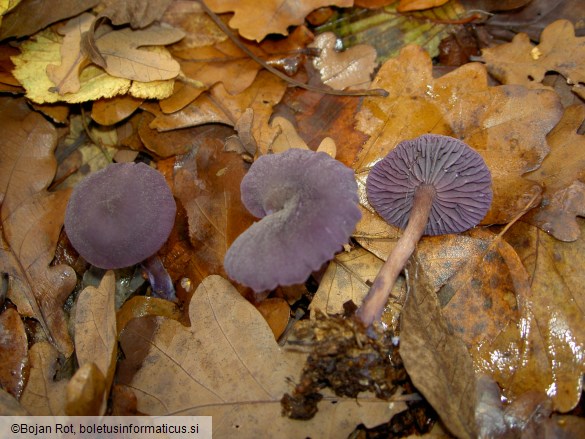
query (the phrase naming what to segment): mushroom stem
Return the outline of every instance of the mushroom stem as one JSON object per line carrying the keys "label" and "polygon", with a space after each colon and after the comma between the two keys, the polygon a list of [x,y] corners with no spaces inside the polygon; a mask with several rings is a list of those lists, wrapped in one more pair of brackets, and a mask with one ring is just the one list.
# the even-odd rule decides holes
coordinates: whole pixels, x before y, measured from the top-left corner
{"label": "mushroom stem", "polygon": [[416,187],[412,208],[406,229],[377,275],[371,288],[356,313],[358,317],[366,327],[370,326],[375,320],[379,320],[398,276],[413,252],[425,229],[431,210],[436,191],[432,185],[424,184]]}
{"label": "mushroom stem", "polygon": [[142,266],[147,273],[151,285],[152,291],[156,296],[176,303],[177,299],[173,283],[171,278],[158,255],[154,254],[141,263]]}

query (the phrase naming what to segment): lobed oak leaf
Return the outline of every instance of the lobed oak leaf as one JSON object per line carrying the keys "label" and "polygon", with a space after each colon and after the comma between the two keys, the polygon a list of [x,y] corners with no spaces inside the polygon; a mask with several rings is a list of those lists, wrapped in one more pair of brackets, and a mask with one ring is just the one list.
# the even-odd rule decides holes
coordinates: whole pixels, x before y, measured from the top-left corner
{"label": "lobed oak leaf", "polygon": [[347,88],[351,89],[355,88],[360,89],[367,88],[371,80],[371,76],[376,66],[376,50],[371,46],[363,44],[354,46],[342,52],[335,50],[336,36],[331,32],[327,32],[319,35],[309,47],[313,47],[320,50],[318,57],[313,58],[313,65],[320,73],[322,82],[334,89],[342,90]]}
{"label": "lobed oak leaf", "polygon": [[278,346],[267,323],[257,310],[239,294],[229,282],[219,276],[210,276],[201,283],[191,299],[190,308],[191,327],[185,327],[172,320],[157,318],[152,320],[136,319],[128,325],[121,337],[122,348],[128,358],[121,363],[118,381],[132,387],[137,397],[139,411],[154,414],[213,415],[213,437],[253,438],[258,437],[346,437],[360,422],[370,427],[385,421],[405,407],[401,402],[390,403],[366,396],[355,399],[326,397],[314,419],[301,422],[282,417],[280,399],[292,386],[288,380],[297,376],[304,362],[304,355],[285,350]]}
{"label": "lobed oak leaf", "polygon": [[[90,364],[99,371],[103,382],[103,391],[101,397],[103,401],[99,415],[104,413],[106,406],[106,398],[112,382],[116,365],[117,345],[117,335],[115,301],[115,277],[114,272],[110,270],[105,274],[98,287],[87,286],[80,294],[76,303],[74,322],[75,353],[79,366],[83,367]],[[88,369],[87,376],[95,376],[94,372]]]}
{"label": "lobed oak leaf", "polygon": [[520,84],[529,87],[543,87],[542,82],[547,72],[554,71],[558,72],[564,76],[569,84],[573,84],[573,91],[585,99],[585,37],[576,37],[573,24],[567,20],[557,20],[546,27],[542,32],[539,45],[533,45],[527,34],[521,33],[516,35],[511,43],[507,43],[491,48],[483,49],[482,56],[488,67],[488,71],[504,84]]}
{"label": "lobed oak leaf", "polygon": [[402,140],[411,139],[425,133],[433,133],[447,135],[463,140],[482,155],[492,174],[494,195],[492,205],[483,223],[506,223],[525,209],[528,201],[542,190],[539,185],[526,179],[523,174],[538,168],[548,152],[548,147],[545,136],[554,126],[561,116],[560,103],[556,94],[545,90],[530,90],[520,86],[508,86],[488,87],[486,67],[476,63],[467,64],[448,74],[436,79],[432,77],[432,66],[430,57],[419,46],[406,46],[398,58],[387,61],[380,69],[371,87],[387,89],[389,97],[367,97],[358,115],[357,129],[370,135],[354,166],[360,175],[365,174],[376,161],[383,157]]}
{"label": "lobed oak leaf", "polygon": [[261,71],[251,86],[238,95],[231,96],[222,84],[218,84],[211,89],[209,93],[204,93],[192,103],[180,111],[170,114],[163,114],[156,105],[144,105],[145,109],[157,116],[149,127],[162,131],[199,125],[216,122],[234,126],[250,107],[253,112],[252,135],[260,149],[260,153],[266,153],[269,146],[279,131],[275,128],[270,126],[268,122],[272,115],[273,108],[282,98],[286,90],[286,83],[268,72]]}
{"label": "lobed oak leaf", "polygon": [[21,405],[33,416],[61,416],[66,415],[64,411],[66,396],[66,380],[55,381],[55,376],[58,369],[59,352],[50,344],[46,342],[37,342],[30,348],[29,355],[31,366],[29,378],[27,384],[20,400]]}
{"label": "lobed oak leaf", "polygon": [[575,217],[585,215],[585,136],[577,133],[585,117],[585,109],[583,105],[577,104],[566,108],[562,118],[552,131],[546,136],[551,149],[550,153],[545,159],[540,168],[530,173],[527,177],[540,183],[544,186],[543,198],[540,206],[527,214],[523,220],[537,226],[561,241],[574,241],[580,237],[580,228]]}
{"label": "lobed oak leaf", "polygon": [[184,32],[178,29],[159,25],[152,25],[147,28],[139,30],[133,30],[126,28],[119,30],[114,30],[100,35],[96,40],[96,46],[105,61],[104,69],[112,76],[143,82],[159,81],[175,78],[180,72],[179,63],[172,58],[169,52],[160,47],[155,50],[141,50],[140,47],[151,46],[161,46],[171,44],[183,38]]}
{"label": "lobed oak leaf", "polygon": [[56,160],[53,154],[57,141],[56,129],[40,115],[28,109],[23,102],[5,98],[0,102],[0,117],[5,127],[2,149],[4,158],[0,163],[0,199],[2,203],[0,210],[4,247],[0,252],[2,271],[8,273],[15,281],[13,286],[20,289],[28,301],[34,317],[40,322],[48,337],[63,354],[70,356],[73,350],[62,306],[76,284],[76,277],[72,268],[64,265],[50,266],[63,223],[65,208],[69,195],[69,190],[50,192],[46,190],[56,173]]}
{"label": "lobed oak leaf", "polygon": [[252,40],[260,41],[267,35],[273,33],[287,35],[289,26],[301,24],[309,13],[316,9],[327,6],[350,7],[354,0],[264,0],[260,2],[252,0],[207,0],[206,3],[210,9],[217,13],[234,12],[234,16],[229,21],[230,27],[237,29],[243,37]]}

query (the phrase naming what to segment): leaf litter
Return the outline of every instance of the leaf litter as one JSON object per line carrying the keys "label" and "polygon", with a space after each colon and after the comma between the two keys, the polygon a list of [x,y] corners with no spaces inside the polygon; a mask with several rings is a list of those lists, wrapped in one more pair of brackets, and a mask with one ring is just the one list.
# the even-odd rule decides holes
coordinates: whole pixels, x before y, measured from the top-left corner
{"label": "leaf litter", "polygon": [[[581,292],[583,190],[582,125],[585,114],[579,96],[566,107],[555,90],[541,83],[553,70],[571,82],[575,95],[581,95],[580,35],[567,20],[551,23],[536,45],[520,34],[511,43],[484,49],[480,63],[468,63],[441,76],[429,56],[406,32],[395,52],[371,77],[375,53],[367,45],[339,52],[339,40],[323,33],[308,47],[314,36],[302,23],[309,11],[335,3],[306,1],[267,24],[273,2],[207,3],[212,10],[234,12],[223,17],[244,38],[248,51],[304,82],[345,89],[350,86],[384,88],[389,96],[357,98],[288,88],[285,81],[263,70],[206,18],[197,2],[158,2],[144,14],[144,1],[103,2],[101,9],[90,10],[96,2],[64,2],[61,11],[36,17],[24,0],[7,13],[0,27],[2,37],[26,36],[1,80],[37,103],[33,111],[22,98],[3,96],[0,116],[8,129],[0,163],[2,238],[1,271],[8,274],[7,300],[0,321],[11,337],[2,340],[0,352],[18,350],[0,374],[0,405],[5,413],[24,412],[37,415],[125,413],[172,414],[210,414],[223,420],[213,431],[219,437],[276,435],[326,437],[346,437],[361,423],[368,429],[410,412],[404,401],[424,398],[437,412],[443,429],[457,437],[519,433],[574,434],[584,423],[574,414],[582,393],[585,300]],[[226,280],[221,262],[230,243],[255,220],[239,202],[239,183],[255,156],[296,147],[316,149],[327,136],[333,140],[329,153],[354,169],[362,190],[369,168],[401,141],[428,132],[455,136],[467,142],[485,158],[494,180],[494,204],[480,227],[462,234],[422,238],[384,313],[382,339],[369,339],[345,317],[325,317],[348,309],[347,300],[359,304],[401,233],[374,214],[362,191],[362,217],[351,244],[303,285],[277,289],[268,300]],[[69,129],[50,103],[92,103],[90,139],[112,138],[92,149],[102,156],[119,137],[138,159],[149,161],[163,173],[181,204],[172,235],[160,254],[174,281],[182,306],[138,294],[115,311],[112,272],[96,287],[73,293],[76,276],[57,247],[68,190],[50,186],[57,171],[54,149]],[[467,11],[458,1],[418,12],[406,12],[393,24],[404,31],[425,16],[421,44],[435,56],[446,29],[459,29]],[[336,339],[336,332],[351,342],[373,340],[391,350],[396,346],[409,378],[401,377],[396,392],[381,392],[379,362],[371,369],[350,366],[361,350]],[[308,394],[310,403],[294,407],[312,412],[312,420],[297,422],[281,416],[283,394]],[[381,62],[387,55],[375,37],[352,41],[345,18],[316,30],[334,30],[348,45],[371,40]],[[83,155],[81,161],[59,162],[59,173],[74,173],[63,187],[75,184],[75,171],[88,161]],[[390,32],[387,23],[362,12],[365,27]],[[292,325],[305,344],[278,346],[276,338],[284,342]],[[350,82],[331,83],[367,58]],[[342,375],[320,375],[320,366],[343,369]],[[374,375],[373,387],[364,386],[360,371]],[[64,321],[71,315],[75,330],[71,339]],[[395,6],[372,6],[392,17]],[[184,18],[188,15],[203,25],[195,30]],[[304,308],[312,319],[297,323]],[[125,359],[116,359],[118,339]],[[37,112],[56,115],[51,123]],[[285,34],[276,43],[268,34]],[[495,86],[490,73],[504,84]],[[81,277],[85,266],[75,265]],[[144,58],[149,66],[136,66]]]}

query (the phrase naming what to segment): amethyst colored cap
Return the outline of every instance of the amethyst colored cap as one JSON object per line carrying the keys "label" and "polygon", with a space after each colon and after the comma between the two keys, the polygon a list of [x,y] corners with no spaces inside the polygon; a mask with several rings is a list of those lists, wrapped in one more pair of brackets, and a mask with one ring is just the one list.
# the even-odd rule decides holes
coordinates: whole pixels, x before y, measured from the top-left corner
{"label": "amethyst colored cap", "polygon": [[462,141],[448,136],[433,134],[426,134],[414,139],[401,142],[384,158],[375,164],[369,174],[366,185],[368,200],[377,212],[389,223],[403,229],[407,226],[415,190],[419,186],[425,184],[432,185],[436,191],[428,223],[424,231],[424,235],[436,235],[462,232],[478,224],[484,218],[492,202],[491,175],[482,157]]}
{"label": "amethyst colored cap", "polygon": [[257,292],[274,289],[278,285],[289,285],[304,282],[312,272],[318,269],[346,244],[361,215],[358,205],[357,184],[352,170],[324,153],[298,149],[290,149],[282,153],[262,156],[251,167],[241,183],[242,200],[247,209],[262,220],[255,223],[237,238],[226,253],[224,267],[230,278],[253,289]]}
{"label": "amethyst colored cap", "polygon": [[176,204],[170,189],[161,173],[143,163],[123,163],[111,165],[87,177],[76,186],[68,202],[65,219],[65,230],[73,247],[90,263],[103,269],[114,269],[130,266],[140,262],[157,252],[167,239],[173,227],[176,210]]}

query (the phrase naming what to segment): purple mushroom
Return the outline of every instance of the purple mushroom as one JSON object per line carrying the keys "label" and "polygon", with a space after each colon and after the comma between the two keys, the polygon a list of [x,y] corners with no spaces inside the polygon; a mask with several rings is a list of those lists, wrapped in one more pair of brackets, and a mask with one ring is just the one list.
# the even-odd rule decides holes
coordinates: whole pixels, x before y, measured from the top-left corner
{"label": "purple mushroom", "polygon": [[352,170],[324,153],[298,149],[291,149],[282,153],[262,156],[253,163],[241,184],[241,194],[244,205],[252,214],[263,219],[254,224],[238,237],[227,251],[224,261],[225,270],[230,278],[259,292],[273,289],[279,285],[289,285],[304,282],[312,272],[318,269],[348,242],[349,238],[361,216],[358,206],[357,184]]}
{"label": "purple mushroom", "polygon": [[405,230],[375,280],[357,314],[366,326],[380,318],[389,295],[397,278],[422,235],[436,235],[462,232],[478,224],[488,211],[492,200],[491,175],[482,157],[462,141],[444,135],[428,134],[401,143],[371,169],[366,184],[368,200],[377,212],[388,222]]}
{"label": "purple mushroom", "polygon": [[142,262],[149,275],[153,290],[157,295],[171,300],[175,299],[174,288],[168,274],[155,254],[168,238],[175,220],[176,204],[170,189],[161,173],[142,163],[123,163],[111,165],[87,177],[76,186],[68,202],[65,219],[65,230],[72,245],[90,264],[105,269],[114,269],[126,267]]}

